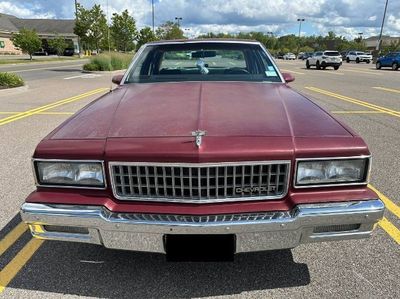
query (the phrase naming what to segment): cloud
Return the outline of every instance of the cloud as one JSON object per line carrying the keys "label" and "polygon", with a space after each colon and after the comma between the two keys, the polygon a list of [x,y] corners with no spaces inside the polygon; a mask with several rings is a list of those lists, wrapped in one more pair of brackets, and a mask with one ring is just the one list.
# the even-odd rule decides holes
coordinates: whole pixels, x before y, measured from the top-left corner
{"label": "cloud", "polygon": [[[155,16],[156,26],[166,21],[171,20],[178,16],[183,18],[182,23],[183,28],[189,28],[192,35],[209,32],[227,32],[232,33],[254,31],[273,32],[277,35],[296,33],[298,29],[297,18],[306,18],[304,30],[307,34],[325,34],[329,31],[351,38],[357,37],[359,32],[363,32],[365,37],[379,33],[385,1],[363,0],[361,6],[359,1],[349,0],[275,0],[271,1],[257,0],[155,0]],[[43,17],[74,18],[74,1],[19,0],[18,4],[14,1],[0,1],[0,11],[23,17]],[[151,26],[151,0],[78,0],[83,6],[89,7],[98,2],[106,12],[108,1],[109,15],[127,9],[136,20],[138,27]],[[400,1],[389,1],[388,10],[384,33],[392,35],[400,35]]]}
{"label": "cloud", "polygon": [[23,18],[46,18],[46,19],[55,17],[55,14],[51,12],[40,12],[41,8],[40,4],[26,5],[19,3],[17,4],[13,2],[5,1],[0,1],[0,12],[8,14],[17,16]]}

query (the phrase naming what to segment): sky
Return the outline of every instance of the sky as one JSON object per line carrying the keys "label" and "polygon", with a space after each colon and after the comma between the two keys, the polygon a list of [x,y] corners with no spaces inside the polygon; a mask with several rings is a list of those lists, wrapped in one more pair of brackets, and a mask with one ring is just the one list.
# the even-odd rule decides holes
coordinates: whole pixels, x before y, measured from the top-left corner
{"label": "sky", "polygon": [[[379,34],[386,0],[154,0],[156,26],[168,20],[173,20],[177,17],[182,17],[182,27],[190,38],[202,33],[213,32],[235,33],[252,31],[271,32],[278,36],[289,34],[298,34],[299,28],[298,18],[304,18],[301,31],[301,35],[326,34],[329,30],[349,38],[358,37],[358,33],[362,32],[365,37]],[[23,18],[56,18],[69,19],[74,18],[74,0],[10,0],[4,1],[0,0],[0,13],[10,14]],[[138,27],[151,26],[151,0],[78,0],[79,3],[88,8],[95,4],[100,4],[105,12],[110,16],[114,13],[127,9],[135,19]],[[384,30],[384,35],[400,36],[400,0],[389,0]]]}

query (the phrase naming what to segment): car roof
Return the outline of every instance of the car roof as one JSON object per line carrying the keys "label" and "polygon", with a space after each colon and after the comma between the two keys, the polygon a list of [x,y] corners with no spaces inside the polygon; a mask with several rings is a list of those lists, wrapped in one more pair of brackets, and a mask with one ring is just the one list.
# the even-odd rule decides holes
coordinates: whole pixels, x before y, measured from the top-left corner
{"label": "car roof", "polygon": [[150,45],[154,45],[175,44],[179,44],[198,43],[229,43],[250,44],[259,44],[261,43],[255,40],[245,39],[235,39],[229,38],[231,39],[223,38],[205,38],[203,39],[185,39],[167,40],[163,40],[153,41],[146,44]]}

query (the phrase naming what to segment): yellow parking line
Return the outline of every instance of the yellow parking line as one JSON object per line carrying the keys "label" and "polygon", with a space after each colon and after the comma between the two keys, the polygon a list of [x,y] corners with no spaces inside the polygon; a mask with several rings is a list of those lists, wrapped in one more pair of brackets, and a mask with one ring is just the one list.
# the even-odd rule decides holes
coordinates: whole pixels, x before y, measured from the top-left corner
{"label": "yellow parking line", "polygon": [[384,218],[380,221],[379,222],[379,226],[398,244],[400,244],[400,230],[395,226],[385,217],[382,217]]}
{"label": "yellow parking line", "polygon": [[44,240],[35,239],[31,239],[19,252],[0,272],[0,295],[4,291],[7,286],[16,275],[35,253],[40,247],[43,244]]}
{"label": "yellow parking line", "polygon": [[305,73],[295,71],[287,69],[283,69],[281,68],[279,69],[285,72],[290,72],[295,74],[304,75]]}
{"label": "yellow parking line", "polygon": [[1,241],[0,239],[0,256],[11,246],[19,239],[22,234],[26,231],[28,227],[25,223],[21,222],[18,225],[10,231]]}
{"label": "yellow parking line", "polygon": [[400,119],[400,112],[398,112],[394,110],[370,103],[353,98],[345,96],[325,90],[314,87],[305,87],[305,89],[309,90],[326,95],[332,97],[348,102],[365,107],[388,114],[394,116],[399,117]]}
{"label": "yellow parking line", "polygon": [[28,110],[24,112],[1,119],[0,120],[0,126],[20,119],[36,114],[40,113],[53,108],[73,102],[92,95],[106,91],[109,88],[99,88],[79,95],[62,100],[42,106],[39,107],[34,109]]}
{"label": "yellow parking line", "polygon": [[375,114],[386,113],[384,112],[370,110],[368,111],[358,110],[352,110],[354,111],[348,110],[350,111],[331,111],[331,113],[338,114]]}
{"label": "yellow parking line", "polygon": [[384,203],[386,208],[400,219],[400,207],[398,206],[391,200],[374,187],[373,186],[369,184],[368,187],[377,194]]}
{"label": "yellow parking line", "polygon": [[400,93],[400,90],[388,88],[380,87],[371,87],[378,90],[380,90],[396,93]]}
{"label": "yellow parking line", "polygon": [[[39,112],[41,113],[37,113],[35,114],[44,115],[72,115],[75,113],[73,112]],[[0,112],[0,115],[10,115],[10,114],[12,115],[21,113],[23,112]]]}

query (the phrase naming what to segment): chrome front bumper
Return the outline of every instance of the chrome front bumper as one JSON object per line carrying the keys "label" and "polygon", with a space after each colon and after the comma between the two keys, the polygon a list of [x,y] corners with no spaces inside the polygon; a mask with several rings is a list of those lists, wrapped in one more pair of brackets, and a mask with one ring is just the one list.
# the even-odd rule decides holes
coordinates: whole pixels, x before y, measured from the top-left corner
{"label": "chrome front bumper", "polygon": [[302,204],[287,212],[266,212],[226,215],[207,215],[203,216],[148,214],[114,213],[103,207],[70,205],[26,203],[21,208],[22,219],[29,225],[33,236],[42,239],[82,242],[103,245],[108,248],[165,253],[165,236],[177,234],[192,234],[196,235],[213,234],[235,234],[236,246],[236,253],[291,248],[303,243],[365,238],[370,236],[376,223],[383,217],[384,205],[378,198],[374,200],[316,204]]}

